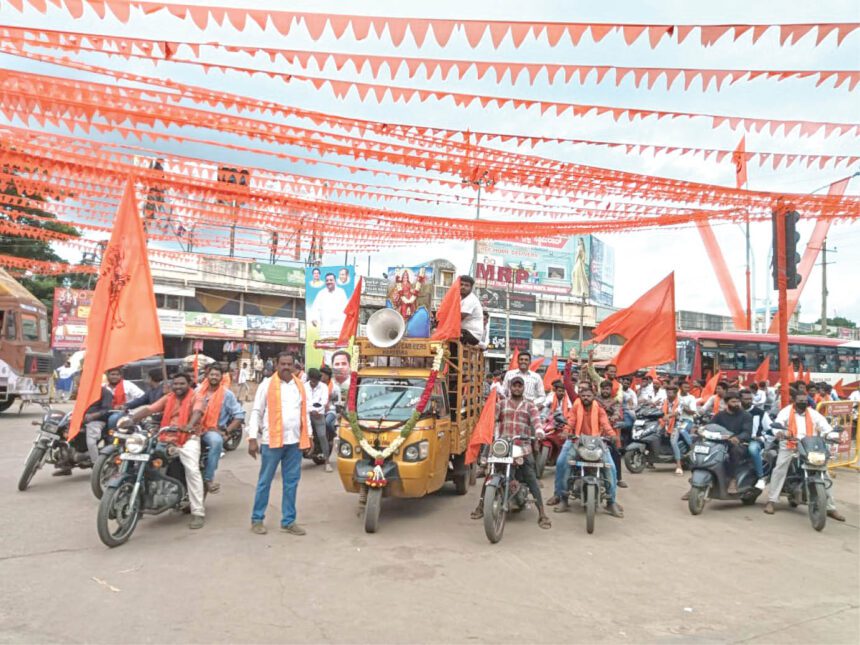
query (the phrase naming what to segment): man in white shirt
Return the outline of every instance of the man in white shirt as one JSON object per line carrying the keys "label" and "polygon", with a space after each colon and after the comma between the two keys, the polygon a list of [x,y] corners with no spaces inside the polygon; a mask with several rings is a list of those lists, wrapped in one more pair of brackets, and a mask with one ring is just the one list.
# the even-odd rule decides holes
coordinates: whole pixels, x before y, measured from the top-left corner
{"label": "man in white shirt", "polygon": [[506,397],[510,397],[510,385],[511,379],[517,376],[521,377],[524,382],[524,389],[523,398],[534,403],[540,411],[547,401],[542,378],[536,372],[530,371],[529,367],[531,362],[531,354],[526,351],[521,351],[518,357],[518,369],[508,371],[505,376],[503,384]]}
{"label": "man in white shirt", "polygon": [[251,371],[249,365],[243,361],[240,368],[239,368],[237,381],[239,386],[239,391],[238,400],[242,402],[247,402],[250,389],[249,381],[251,376]]}
{"label": "man in white shirt", "polygon": [[692,439],[690,433],[694,425],[697,405],[695,396],[691,394],[691,383],[687,380],[682,380],[679,386],[679,403],[678,420],[681,439],[685,441],[689,447],[692,447]]}
{"label": "man in white shirt", "polygon": [[484,335],[484,326],[483,309],[477,296],[473,293],[474,279],[468,275],[461,275],[460,280],[460,287],[461,301],[460,305],[461,315],[461,342],[470,345],[479,345]]}
{"label": "man in white shirt", "polygon": [[638,402],[641,404],[652,403],[654,396],[654,389],[651,376],[645,375],[642,379],[639,390],[638,397]]}
{"label": "man in white shirt", "polygon": [[309,318],[311,325],[319,329],[319,339],[337,338],[342,328],[345,317],[344,311],[348,303],[348,298],[345,291],[336,285],[336,279],[334,273],[327,273],[325,277],[325,288],[318,293],[311,306]]}
{"label": "man in white shirt", "polygon": [[764,410],[767,400],[767,388],[759,383],[755,382],[751,383],[749,388],[753,396],[752,403],[752,407],[759,409]]}
{"label": "man in white shirt", "polygon": [[326,411],[329,404],[329,386],[321,381],[321,371],[315,368],[307,370],[307,381],[305,385],[308,397],[307,401],[310,418],[314,433],[319,441],[322,453],[326,457],[325,472],[332,472],[332,466],[328,463],[329,451],[329,445],[326,428]]}
{"label": "man in white shirt", "polygon": [[[311,422],[308,414],[309,398],[303,384],[292,376],[294,357],[286,351],[277,356],[276,372],[272,377],[264,379],[257,390],[248,426],[248,452],[255,460],[259,452],[261,459],[261,467],[256,489],[252,515],[252,532],[264,535],[267,531],[263,523],[272,481],[279,464],[282,472],[282,511],[281,530],[294,535],[305,535],[305,530],[295,522],[296,514],[295,504],[297,488],[301,473],[302,452],[300,446],[303,436],[307,440]],[[270,434],[269,399],[277,400],[279,396],[281,407],[280,413],[281,425],[280,431]],[[303,401],[305,402],[305,414],[303,419],[302,413]],[[279,386],[279,391],[274,391],[275,386]]]}
{"label": "man in white shirt", "polygon": [[[776,462],[770,477],[768,501],[763,509],[766,514],[772,515],[775,511],[774,504],[778,501],[792,460],[796,450],[796,442],[810,434],[825,435],[832,432],[832,428],[825,418],[809,406],[807,392],[796,392],[794,396],[794,405],[782,408],[775,421],[787,429],[775,432],[775,436],[779,443],[779,450]],[[835,520],[844,522],[845,518],[836,509],[832,493],[832,481],[831,486],[826,488],[827,504],[827,516]],[[811,424],[811,428],[807,428],[807,421]]]}

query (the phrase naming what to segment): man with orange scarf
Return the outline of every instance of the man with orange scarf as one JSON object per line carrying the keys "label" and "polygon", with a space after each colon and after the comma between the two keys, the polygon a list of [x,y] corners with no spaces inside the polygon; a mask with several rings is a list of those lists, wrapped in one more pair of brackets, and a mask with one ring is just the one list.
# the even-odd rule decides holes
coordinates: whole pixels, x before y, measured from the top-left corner
{"label": "man with orange scarf", "polygon": [[248,427],[248,452],[255,460],[259,452],[261,459],[261,467],[252,512],[252,531],[257,534],[264,534],[268,531],[263,523],[272,481],[279,465],[282,473],[282,509],[281,530],[293,535],[305,535],[305,530],[296,523],[296,495],[301,473],[302,451],[311,447],[309,431],[311,427],[306,386],[294,376],[294,356],[287,351],[277,355],[276,372],[258,386]]}
{"label": "man with orange scarf", "polygon": [[[604,409],[594,401],[594,391],[584,383],[580,383],[579,399],[574,402],[568,421],[572,436],[588,436],[601,435],[613,442],[617,441],[617,436],[609,421]],[[567,438],[556,463],[555,493],[546,505],[558,505],[554,512],[567,512],[568,508],[568,484],[570,477],[569,453],[573,446],[573,439]],[[604,451],[604,463],[607,476],[607,498],[606,511],[616,517],[623,517],[623,511],[616,501],[617,477],[614,464],[608,449]]]}
{"label": "man with orange scarf", "polygon": [[[807,392],[795,391],[793,404],[782,409],[777,416],[776,423],[782,425],[786,430],[776,432],[775,436],[779,443],[779,450],[776,462],[770,476],[768,501],[764,508],[764,513],[772,515],[774,511],[774,504],[778,501],[792,460],[797,449],[797,442],[811,433],[826,435],[834,430],[823,416],[809,406]],[[826,488],[827,504],[827,516],[843,523],[846,518],[836,510],[832,485]]]}
{"label": "man with orange scarf", "polygon": [[176,373],[172,379],[172,391],[151,405],[137,409],[131,416],[134,423],[154,414],[162,413],[161,427],[175,427],[189,433],[183,445],[179,446],[179,457],[185,471],[185,476],[191,510],[191,520],[189,526],[192,530],[202,528],[204,524],[204,487],[199,465],[201,450],[200,438],[191,425],[192,407],[195,398],[192,389],[192,376],[186,373]]}
{"label": "man with orange scarf", "polygon": [[220,489],[220,485],[214,479],[223,449],[224,437],[240,427],[245,417],[245,413],[240,403],[224,381],[222,367],[217,363],[213,363],[206,369],[206,380],[196,389],[191,422],[192,427],[201,434],[202,441],[209,448],[203,480],[206,492],[216,494]]}

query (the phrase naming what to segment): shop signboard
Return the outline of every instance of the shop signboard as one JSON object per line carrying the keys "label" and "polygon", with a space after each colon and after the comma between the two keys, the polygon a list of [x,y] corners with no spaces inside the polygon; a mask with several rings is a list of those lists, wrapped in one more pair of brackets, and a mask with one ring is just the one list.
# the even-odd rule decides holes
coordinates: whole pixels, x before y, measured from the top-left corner
{"label": "shop signboard", "polygon": [[299,320],[296,318],[274,317],[257,315],[247,315],[247,336],[249,340],[268,342],[289,342],[298,340],[299,336]]}
{"label": "shop signboard", "polygon": [[181,337],[185,336],[185,314],[181,311],[162,309],[157,309],[157,315],[162,336],[170,336]]}
{"label": "shop signboard", "polygon": [[185,312],[185,335],[192,338],[208,338],[243,339],[247,325],[247,320],[245,316],[230,315],[204,312]]}
{"label": "shop signboard", "polygon": [[536,300],[536,296],[532,294],[509,291],[504,288],[498,289],[481,287],[476,289],[476,293],[481,303],[483,308],[493,311],[508,311],[508,302],[510,302],[510,312],[515,314],[524,313],[535,313],[537,308]]}
{"label": "shop signboard", "polygon": [[300,288],[305,287],[305,267],[278,265],[274,265],[262,263],[254,263],[251,267],[251,279],[257,282]]}

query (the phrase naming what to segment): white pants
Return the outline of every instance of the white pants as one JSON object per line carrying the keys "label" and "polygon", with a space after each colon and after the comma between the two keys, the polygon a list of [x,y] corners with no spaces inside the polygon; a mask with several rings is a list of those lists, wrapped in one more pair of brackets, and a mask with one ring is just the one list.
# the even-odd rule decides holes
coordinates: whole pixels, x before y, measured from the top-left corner
{"label": "white pants", "polygon": [[200,437],[190,437],[179,450],[179,456],[184,468],[191,510],[191,515],[204,516],[204,486],[203,479],[199,464],[201,449]]}
{"label": "white pants", "polygon": [[98,458],[99,452],[98,444],[101,439],[106,423],[103,421],[91,421],[85,424],[86,439],[87,451],[92,462],[95,463]]}
{"label": "white pants", "polygon": [[[774,503],[778,502],[787,474],[793,458],[796,453],[796,449],[787,448],[788,441],[784,440],[780,442],[778,456],[773,470],[770,477],[768,501]],[[832,495],[832,481],[831,486],[825,489],[827,501],[827,510],[837,510]],[[825,479],[830,480],[829,476],[825,471]]]}

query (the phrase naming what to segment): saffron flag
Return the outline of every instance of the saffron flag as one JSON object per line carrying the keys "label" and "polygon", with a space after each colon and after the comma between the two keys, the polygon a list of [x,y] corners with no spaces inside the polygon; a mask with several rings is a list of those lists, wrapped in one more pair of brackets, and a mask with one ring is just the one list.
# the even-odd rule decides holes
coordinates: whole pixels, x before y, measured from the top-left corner
{"label": "saffron flag", "polygon": [[833,386],[834,390],[841,399],[845,399],[846,395],[843,386],[843,378],[840,378]]}
{"label": "saffron flag", "polygon": [[717,371],[706,383],[704,388],[702,390],[699,400],[700,404],[706,402],[715,392],[716,386],[720,380],[722,375],[721,371]]}
{"label": "saffron flag", "polygon": [[541,366],[544,361],[544,357],[540,357],[535,359],[530,363],[529,368],[530,371],[537,372]]}
{"label": "saffron flag", "polygon": [[648,370],[647,374],[652,380],[653,381],[659,381],[658,373],[657,372],[656,367],[652,367]]}
{"label": "saffron flag", "polygon": [[518,369],[519,349],[515,348],[508,367],[508,371],[514,370]]}
{"label": "saffron flag", "polygon": [[106,370],[133,361],[163,353],[163,348],[150,269],[148,261],[145,235],[138,213],[133,179],[129,176],[116,216],[111,237],[103,255],[88,319],[84,361],[77,398],[71,419],[69,439],[73,438],[80,430],[86,409],[101,396],[102,375]]}
{"label": "saffron flag", "polygon": [[544,387],[547,392],[552,389],[552,384],[554,381],[561,380],[561,375],[558,370],[557,365],[557,358],[554,353],[544,376]]}
{"label": "saffron flag", "polygon": [[755,372],[752,376],[754,382],[759,383],[763,381],[767,381],[770,369],[770,357],[766,356]]}
{"label": "saffron flag", "polygon": [[745,147],[745,137],[742,137],[736,149],[733,154],[732,160],[735,166],[736,172],[736,185],[738,189],[744,188],[746,185],[748,180],[747,175],[747,165]]}
{"label": "saffron flag", "polygon": [[351,338],[354,338],[357,332],[360,309],[360,301],[363,283],[362,278],[359,277],[357,283],[345,309],[344,308],[345,319],[337,341],[337,346],[345,346],[349,344]]}
{"label": "saffron flag", "polygon": [[598,324],[589,343],[598,343],[609,336],[618,335],[625,338],[625,342],[614,361],[618,374],[628,374],[646,366],[660,364],[676,360],[675,306],[674,301],[674,271],[626,309],[622,309]]}
{"label": "saffron flag", "polygon": [[478,420],[473,430],[467,451],[465,463],[468,465],[476,461],[482,445],[492,442],[496,415],[497,389],[493,388],[488,396]]}
{"label": "saffron flag", "polygon": [[437,327],[431,337],[431,340],[458,340],[461,335],[461,305],[460,280],[458,277],[452,284],[443,298],[437,312]]}

